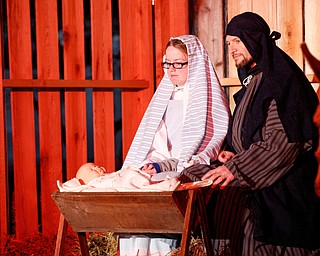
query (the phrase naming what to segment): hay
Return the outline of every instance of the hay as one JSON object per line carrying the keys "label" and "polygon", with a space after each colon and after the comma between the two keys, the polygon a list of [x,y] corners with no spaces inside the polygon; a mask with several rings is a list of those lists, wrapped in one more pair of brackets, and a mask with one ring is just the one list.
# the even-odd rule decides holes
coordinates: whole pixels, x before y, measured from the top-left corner
{"label": "hay", "polygon": [[111,256],[117,256],[118,244],[119,237],[114,235],[111,231],[106,233],[93,233],[89,235],[88,240],[88,245],[90,256],[106,255]]}
{"label": "hay", "polygon": [[[202,239],[198,238],[191,237],[191,239],[189,249],[189,255],[192,256],[207,256],[204,244]],[[178,249],[174,250],[167,255],[170,256],[179,256],[180,250],[180,248],[176,248]]]}
{"label": "hay", "polygon": [[[34,235],[21,239],[17,239],[13,236],[8,236],[5,249],[8,256],[47,255],[54,255],[56,240],[56,235],[44,235],[40,233],[35,233]],[[113,232],[109,232],[105,233],[88,233],[87,236],[89,252],[90,256],[108,255],[109,256],[117,256],[118,249],[119,236],[115,236]],[[67,231],[63,254],[76,256],[81,255],[77,233]],[[191,237],[189,252],[189,256],[207,256],[204,244],[202,239]],[[177,248],[168,254],[168,256],[178,256],[181,248]],[[227,254],[217,254],[220,255],[229,255]]]}

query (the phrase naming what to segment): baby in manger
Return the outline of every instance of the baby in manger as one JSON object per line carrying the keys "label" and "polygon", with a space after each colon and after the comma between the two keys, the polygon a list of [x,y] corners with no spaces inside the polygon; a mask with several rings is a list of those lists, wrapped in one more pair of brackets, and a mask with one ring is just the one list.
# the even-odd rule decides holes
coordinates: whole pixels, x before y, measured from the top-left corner
{"label": "baby in manger", "polygon": [[64,183],[58,181],[57,184],[60,192],[113,192],[146,191],[174,191],[179,186],[180,182],[176,177],[170,177],[169,173],[159,181],[152,181],[151,175],[146,173],[135,167],[127,167],[115,172],[107,173],[104,167],[101,167],[93,163],[85,163],[77,170],[76,177]]}

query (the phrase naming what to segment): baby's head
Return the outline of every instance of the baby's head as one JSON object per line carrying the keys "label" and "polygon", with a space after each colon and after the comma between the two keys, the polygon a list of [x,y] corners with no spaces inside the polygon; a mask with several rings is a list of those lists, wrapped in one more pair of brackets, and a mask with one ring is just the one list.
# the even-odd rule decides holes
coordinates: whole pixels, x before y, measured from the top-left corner
{"label": "baby's head", "polygon": [[93,163],[85,163],[79,168],[76,174],[76,178],[81,182],[85,184],[87,184],[93,179],[102,175],[106,173],[106,171],[104,167],[100,167]]}

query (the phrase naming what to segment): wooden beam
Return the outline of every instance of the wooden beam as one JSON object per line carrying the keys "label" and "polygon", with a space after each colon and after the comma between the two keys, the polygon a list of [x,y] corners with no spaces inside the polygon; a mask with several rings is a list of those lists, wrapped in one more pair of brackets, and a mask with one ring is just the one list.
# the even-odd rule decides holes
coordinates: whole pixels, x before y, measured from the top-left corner
{"label": "wooden beam", "polygon": [[74,80],[44,79],[37,79],[39,80],[31,79],[2,79],[4,89],[5,88],[72,88],[70,89],[77,88],[88,88],[111,89],[117,88],[128,89],[135,89],[140,90],[149,88],[149,82],[145,80]]}
{"label": "wooden beam", "polygon": [[[233,77],[229,78],[221,78],[219,79],[222,86],[224,87],[241,86],[239,79],[236,77]],[[308,79],[310,83],[320,83],[320,80],[313,74],[307,74],[306,76]]]}

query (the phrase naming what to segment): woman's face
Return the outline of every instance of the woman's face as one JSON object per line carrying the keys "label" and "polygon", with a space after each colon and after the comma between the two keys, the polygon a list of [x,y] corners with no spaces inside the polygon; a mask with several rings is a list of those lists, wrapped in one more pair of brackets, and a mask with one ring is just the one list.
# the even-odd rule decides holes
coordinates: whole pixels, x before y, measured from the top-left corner
{"label": "woman's face", "polygon": [[[186,64],[180,69],[176,69],[171,64],[169,68],[167,71],[169,78],[174,85],[184,85],[187,80],[188,74],[188,64]],[[184,63],[188,61],[188,57],[186,53],[185,53],[173,46],[169,46],[166,50],[165,57],[165,62],[172,63]]]}

